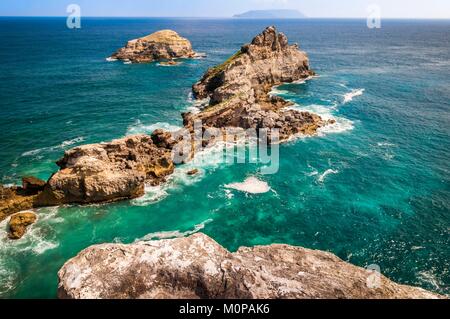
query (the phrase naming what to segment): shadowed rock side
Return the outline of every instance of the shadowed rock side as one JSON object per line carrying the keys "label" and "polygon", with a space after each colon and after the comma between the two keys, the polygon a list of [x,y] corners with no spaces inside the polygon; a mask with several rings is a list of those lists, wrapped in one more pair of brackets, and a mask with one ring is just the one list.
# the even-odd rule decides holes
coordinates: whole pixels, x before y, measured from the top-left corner
{"label": "shadowed rock side", "polygon": [[193,50],[190,41],[178,35],[175,31],[169,30],[161,30],[150,35],[129,41],[125,47],[120,49],[110,57],[116,59],[130,61],[134,63],[142,63],[155,61],[159,60],[181,58],[192,58],[196,56],[196,54]]}
{"label": "shadowed rock side", "polygon": [[261,298],[265,299],[324,298],[439,298],[442,297],[419,288],[399,285],[381,275],[379,288],[370,289],[367,285],[367,280],[371,273],[363,269],[344,262],[331,253],[316,251],[285,245],[275,245],[251,248],[242,248],[232,254],[207,236],[199,233],[186,238],[138,243],[130,245],[108,244],[90,247],[66,263],[59,272],[58,298],[86,299],[106,298],[118,299],[133,298],[156,299],[180,299],[193,298],[212,299],[216,298],[235,299]]}

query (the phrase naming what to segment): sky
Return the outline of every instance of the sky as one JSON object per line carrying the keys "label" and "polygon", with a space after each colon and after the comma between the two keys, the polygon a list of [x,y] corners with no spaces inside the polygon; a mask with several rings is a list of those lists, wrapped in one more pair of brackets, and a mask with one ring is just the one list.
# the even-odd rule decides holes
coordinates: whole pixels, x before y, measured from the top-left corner
{"label": "sky", "polygon": [[450,0],[320,0],[0,0],[0,16],[65,16],[68,4],[79,4],[82,16],[153,17],[229,17],[249,10],[266,9],[297,9],[309,17],[326,17],[349,18],[367,17],[367,9],[369,5],[374,4],[380,6],[382,18],[431,18],[450,19]]}

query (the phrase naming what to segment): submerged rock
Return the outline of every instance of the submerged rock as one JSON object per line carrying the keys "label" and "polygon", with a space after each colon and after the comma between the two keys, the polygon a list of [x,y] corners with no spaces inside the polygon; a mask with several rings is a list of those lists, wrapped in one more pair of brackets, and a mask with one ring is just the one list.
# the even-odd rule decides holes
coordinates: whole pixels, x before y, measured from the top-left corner
{"label": "submerged rock", "polygon": [[369,288],[368,281],[373,274],[364,269],[347,263],[330,253],[285,245],[275,245],[240,249],[235,253],[231,253],[207,236],[199,233],[186,238],[145,242],[128,245],[116,244],[99,245],[88,248],[66,263],[58,273],[59,279],[58,298],[84,299],[109,298],[118,299],[125,298],[165,299],[170,298],[180,299],[191,298],[213,299],[218,298],[230,299],[321,298],[440,298],[440,296],[419,288],[399,285],[380,275],[379,284],[374,288]]}
{"label": "submerged rock", "polygon": [[129,41],[125,47],[120,49],[110,57],[110,59],[128,61],[134,63],[139,63],[178,58],[192,58],[196,56],[196,54],[193,50],[190,41],[178,35],[175,31],[169,30],[161,30],[150,35]]}
{"label": "submerged rock", "polygon": [[191,169],[193,170],[189,170],[187,173],[188,176],[193,176],[198,174],[199,173],[199,169]]}
{"label": "submerged rock", "polygon": [[33,212],[23,212],[12,215],[8,224],[8,238],[15,240],[22,238],[25,234],[28,226],[29,226],[36,222],[38,216]]}
{"label": "submerged rock", "polygon": [[160,62],[160,65],[165,66],[174,66],[182,64],[180,63],[182,62],[178,62],[173,60],[168,60],[170,61],[166,61]]}
{"label": "submerged rock", "polygon": [[104,202],[135,198],[143,195],[145,183],[156,185],[164,181],[166,176],[173,173],[174,167],[169,151],[155,146],[150,136],[144,135],[136,135],[106,143],[94,144],[77,147],[65,152],[64,157],[56,163],[62,168],[50,178],[43,192],[38,196],[37,201],[40,206],[47,206],[72,203],[78,203],[82,204]]}

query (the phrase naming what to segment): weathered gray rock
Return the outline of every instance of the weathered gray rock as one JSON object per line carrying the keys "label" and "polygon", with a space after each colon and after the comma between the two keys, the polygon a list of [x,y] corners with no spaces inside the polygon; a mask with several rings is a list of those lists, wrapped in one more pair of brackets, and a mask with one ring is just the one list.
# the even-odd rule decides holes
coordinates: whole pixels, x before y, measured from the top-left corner
{"label": "weathered gray rock", "polygon": [[37,198],[37,203],[41,206],[47,206],[74,203],[82,204],[113,201],[138,197],[143,195],[145,183],[156,185],[164,181],[166,176],[173,173],[174,167],[169,151],[155,146],[150,136],[144,135],[135,135],[105,143],[80,146],[67,151],[62,159],[57,162],[61,169],[50,178],[44,190]]}
{"label": "weathered gray rock", "polygon": [[99,245],[88,248],[66,263],[58,273],[59,279],[58,297],[63,298],[83,299],[88,298],[144,298],[148,299],[171,298],[181,299],[188,298],[267,298],[440,298],[440,296],[415,287],[399,285],[382,276],[377,288],[369,288],[367,282],[372,273],[347,263],[330,253],[285,245],[275,245],[251,248],[241,248],[235,253],[230,253],[206,235],[199,233],[186,238],[145,242],[128,245],[114,244]]}
{"label": "weathered gray rock", "polygon": [[169,60],[177,58],[192,58],[196,56],[196,54],[193,50],[190,41],[178,35],[175,31],[169,30],[161,30],[150,35],[129,41],[125,47],[120,49],[110,57],[116,59],[130,61],[134,63],[140,63],[149,62],[166,59]]}

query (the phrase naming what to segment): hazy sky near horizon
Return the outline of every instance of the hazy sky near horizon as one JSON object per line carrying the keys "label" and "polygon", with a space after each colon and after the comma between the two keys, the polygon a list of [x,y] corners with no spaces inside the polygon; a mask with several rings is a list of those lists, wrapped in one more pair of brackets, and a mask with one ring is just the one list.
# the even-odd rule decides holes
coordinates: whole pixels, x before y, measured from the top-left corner
{"label": "hazy sky near horizon", "polygon": [[450,19],[450,0],[338,0],[220,0],[173,0],[167,1],[155,0],[29,0],[0,0],[0,16],[66,16],[66,9],[69,4],[80,4],[82,16],[112,16],[131,17],[135,16],[154,17],[227,17],[250,10],[263,9],[295,9],[299,10],[309,17],[367,17],[367,7],[371,4],[377,4],[381,9],[382,18],[443,18]]}

